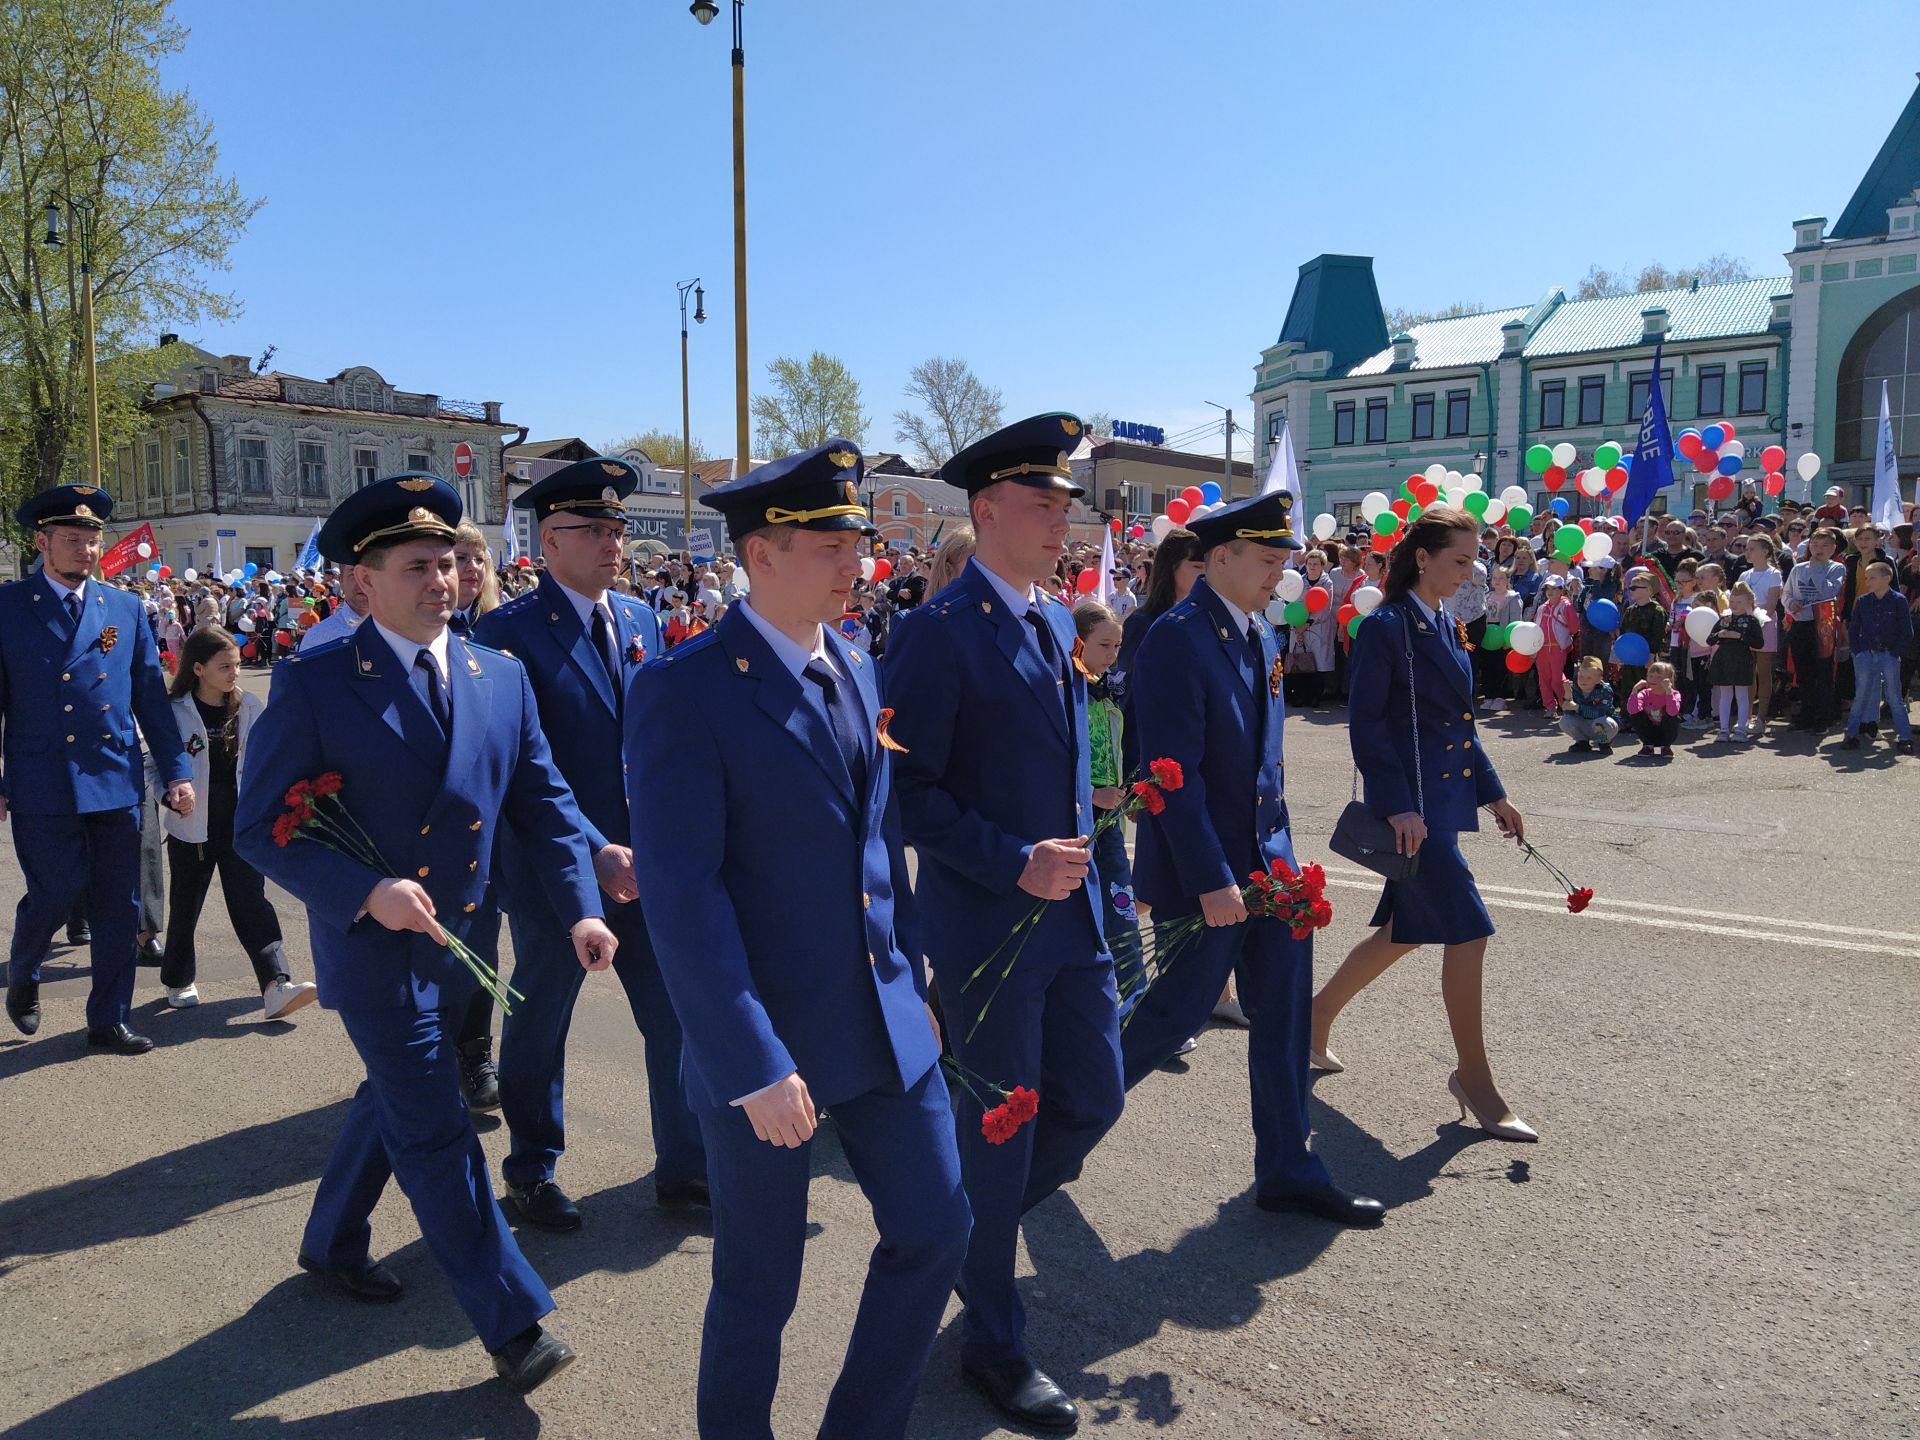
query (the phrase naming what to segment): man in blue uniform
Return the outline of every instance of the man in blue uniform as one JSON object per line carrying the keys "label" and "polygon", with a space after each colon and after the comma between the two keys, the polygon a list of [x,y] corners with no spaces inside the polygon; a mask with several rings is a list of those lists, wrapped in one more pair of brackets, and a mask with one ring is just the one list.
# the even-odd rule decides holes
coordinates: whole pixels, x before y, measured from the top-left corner
{"label": "man in blue uniform", "polygon": [[141,813],[146,782],[135,722],[156,767],[169,805],[185,816],[194,805],[190,765],[172,713],[156,644],[139,596],[92,579],[112,501],[107,492],[90,485],[65,485],[37,493],[18,507],[17,522],[33,532],[40,573],[0,587],[0,820],[11,816],[15,849],[27,882],[12,935],[5,1009],[16,1028],[30,1037],[40,1028],[39,969],[57,928],[67,924],[76,901],[84,897],[91,930],[91,986],[86,1008],[88,1044],[126,1054],[144,1053],[153,1043],[128,1025],[136,974],[135,946],[139,911]]}
{"label": "man in blue uniform", "polygon": [[[582,965],[604,969],[619,944],[604,922],[580,813],[550,758],[525,670],[516,660],[447,634],[456,586],[452,545],[462,506],[451,486],[428,474],[383,478],[337,506],[318,537],[323,555],[354,568],[371,601],[369,619],[347,638],[281,662],[270,703],[252,733],[236,819],[236,845],[251,862],[306,905],[321,1004],[335,1010],[368,1069],[319,1184],[298,1261],[357,1299],[397,1299],[399,1281],[369,1255],[369,1217],[391,1174],[412,1204],[422,1235],[505,1380],[523,1393],[571,1361],[573,1352],[538,1323],[553,1307],[550,1294],[523,1257],[492,1194],[484,1157],[459,1089],[452,1033],[476,983],[442,937],[466,937],[488,883],[495,825],[502,817],[515,828]],[[337,800],[320,802],[338,829],[362,831],[381,862],[375,867],[302,831],[289,841],[275,832],[293,785],[332,772],[342,777]]]}
{"label": "man in blue uniform", "polygon": [[[1040,1092],[1038,1120],[1001,1146],[986,1143],[979,1104],[964,1096],[956,1105],[960,1152],[975,1225],[962,1283],[967,1307],[962,1358],[964,1375],[1006,1414],[1031,1428],[1061,1432],[1077,1426],[1077,1408],[1025,1354],[1023,1309],[1013,1281],[1019,1222],[1023,1213],[1071,1178],[1123,1106],[1114,970],[1097,917],[1089,842],[1093,826],[1085,683],[1071,662],[1076,633],[1068,608],[1036,587],[1055,571],[1068,537],[1068,504],[1079,494],[1066,459],[1083,432],[1073,415],[1046,414],[1007,427],[961,451],[941,470],[943,480],[967,492],[978,548],[960,577],[895,623],[886,664],[894,733],[906,747],[899,768],[903,830],[919,856],[916,899],[954,1049],[966,1067],[997,1084],[1024,1084]],[[976,981],[973,974],[1002,948],[1039,901],[1049,902],[1008,975],[997,958]]]}
{"label": "man in blue uniform", "polygon": [[1278,858],[1296,867],[1284,796],[1282,672],[1273,630],[1261,616],[1294,550],[1302,547],[1291,525],[1292,495],[1280,493],[1235,502],[1191,523],[1208,565],[1188,596],[1155,621],[1137,653],[1131,683],[1142,756],[1179,762],[1185,783],[1166,794],[1163,812],[1145,817],[1138,832],[1134,876],[1137,896],[1151,906],[1156,926],[1201,914],[1207,927],[1169,958],[1129,1018],[1123,1038],[1126,1084],[1136,1086],[1204,1025],[1231,974],[1247,1014],[1257,1203],[1264,1209],[1305,1211],[1347,1224],[1378,1224],[1384,1212],[1380,1202],[1340,1190],[1308,1146],[1309,1040],[1313,946],[1277,918],[1250,918],[1239,887]]}
{"label": "man in blue uniform", "polygon": [[[910,907],[888,752],[877,742],[883,713],[872,663],[826,625],[844,614],[871,528],[857,497],[863,462],[856,446],[838,438],[719,488],[702,503],[723,513],[752,588],[717,624],[643,670],[630,690],[625,734],[634,861],[666,980],[685,1031],[685,1081],[705,1135],[714,1214],[713,1284],[705,1316],[698,1386],[698,1432],[703,1440],[767,1440],[783,1331],[797,1298],[804,1251],[811,1137],[826,1106],[880,1231],[845,1360],[818,1433],[829,1440],[899,1440],[967,1244],[968,1212]],[[650,814],[677,818],[671,844],[641,831]]]}
{"label": "man in blue uniform", "polygon": [[[667,1209],[707,1203],[705,1154],[698,1128],[681,1090],[681,1035],[643,919],[634,878],[622,754],[622,717],[629,678],[663,651],[657,619],[645,605],[609,591],[621,563],[626,518],[622,500],[637,486],[637,471],[627,462],[595,456],[553,472],[516,498],[514,505],[535,513],[546,565],[536,589],[490,612],[475,625],[474,639],[514,656],[528,671],[553,759],[579,803],[601,888],[612,901],[608,919],[621,944],[614,967],[645,1040],[657,1201]],[[564,1146],[564,1061],[567,1032],[584,974],[540,885],[523,860],[524,844],[510,825],[503,836],[499,873],[516,956],[513,984],[525,996],[504,1021],[499,1076],[502,1109],[513,1139],[503,1170],[509,1204],[524,1220],[543,1229],[569,1231],[581,1226],[580,1211],[553,1178]]]}

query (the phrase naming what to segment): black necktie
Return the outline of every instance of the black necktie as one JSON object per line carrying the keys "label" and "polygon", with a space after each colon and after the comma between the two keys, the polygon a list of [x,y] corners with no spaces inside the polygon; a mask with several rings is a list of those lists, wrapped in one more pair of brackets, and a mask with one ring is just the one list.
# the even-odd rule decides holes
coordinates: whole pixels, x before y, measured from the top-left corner
{"label": "black necktie", "polygon": [[450,735],[450,706],[443,679],[431,653],[423,648],[417,652],[413,672],[414,688],[438,723],[443,739]]}
{"label": "black necktie", "polygon": [[866,747],[856,701],[842,690],[833,672],[822,660],[815,659],[806,664],[803,674],[820,687],[833,733],[852,782],[855,797],[864,797],[867,781]]}
{"label": "black necktie", "polygon": [[464,635],[469,633],[471,628],[467,610],[456,609],[451,614],[448,625],[449,630],[454,633]]}
{"label": "black necktie", "polygon": [[1250,622],[1247,627],[1245,635],[1250,651],[1256,675],[1263,671],[1265,663],[1263,646],[1258,626]]}
{"label": "black necktie", "polygon": [[78,595],[69,593],[65,600],[65,604],[70,630],[77,631],[81,614],[81,605]]}
{"label": "black necktie", "polygon": [[1057,673],[1061,670],[1061,661],[1055,635],[1037,605],[1030,605],[1025,614],[1025,620],[1035,633],[1042,657],[1050,671]]}
{"label": "black necktie", "polygon": [[592,644],[608,677],[617,708],[622,698],[622,689],[613,654],[610,628],[604,607],[596,604],[593,608],[590,630]]}

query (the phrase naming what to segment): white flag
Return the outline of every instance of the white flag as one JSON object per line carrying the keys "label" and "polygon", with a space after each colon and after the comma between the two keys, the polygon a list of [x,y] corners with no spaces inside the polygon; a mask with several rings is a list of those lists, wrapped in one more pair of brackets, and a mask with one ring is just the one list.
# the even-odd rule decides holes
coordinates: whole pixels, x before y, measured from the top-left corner
{"label": "white flag", "polygon": [[226,576],[222,556],[222,544],[221,537],[216,533],[214,552],[213,577],[224,582]]}
{"label": "white flag", "polygon": [[1115,562],[1113,543],[1113,529],[1110,523],[1105,527],[1097,587],[1092,594],[1101,604],[1111,609],[1114,603],[1114,593],[1112,576]]}
{"label": "white flag", "polygon": [[1897,460],[1890,417],[1887,381],[1883,378],[1880,402],[1871,515],[1874,522],[1883,532],[1902,522]]}
{"label": "white flag", "polygon": [[1302,494],[1296,459],[1288,425],[1283,419],[1275,445],[1271,465],[1260,494],[1291,493],[1298,504]]}

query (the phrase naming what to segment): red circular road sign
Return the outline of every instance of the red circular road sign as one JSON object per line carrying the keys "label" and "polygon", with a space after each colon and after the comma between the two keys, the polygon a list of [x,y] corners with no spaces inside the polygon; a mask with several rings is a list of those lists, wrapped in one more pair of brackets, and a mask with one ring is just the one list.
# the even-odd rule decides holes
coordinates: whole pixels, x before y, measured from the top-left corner
{"label": "red circular road sign", "polygon": [[455,447],[453,453],[453,461],[455,473],[459,478],[464,479],[470,475],[473,467],[473,450],[467,442],[461,441]]}

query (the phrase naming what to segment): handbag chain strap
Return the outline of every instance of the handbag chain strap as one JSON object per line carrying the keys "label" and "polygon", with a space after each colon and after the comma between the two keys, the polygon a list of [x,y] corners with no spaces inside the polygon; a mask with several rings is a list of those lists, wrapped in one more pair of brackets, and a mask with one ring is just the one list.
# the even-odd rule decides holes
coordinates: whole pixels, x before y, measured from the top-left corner
{"label": "handbag chain strap", "polygon": [[[1408,669],[1410,723],[1412,727],[1417,811],[1424,821],[1424,797],[1419,748],[1417,705],[1414,682],[1413,653],[1410,624],[1402,611],[1404,654]],[[1350,802],[1358,802],[1358,769],[1356,761],[1353,767],[1350,789]]]}

